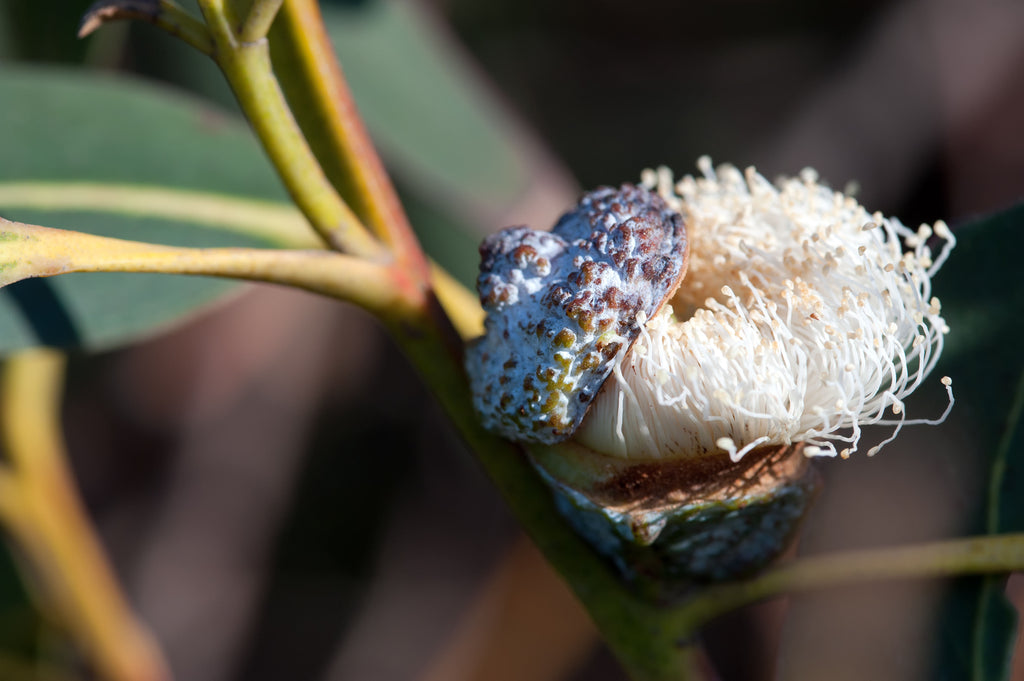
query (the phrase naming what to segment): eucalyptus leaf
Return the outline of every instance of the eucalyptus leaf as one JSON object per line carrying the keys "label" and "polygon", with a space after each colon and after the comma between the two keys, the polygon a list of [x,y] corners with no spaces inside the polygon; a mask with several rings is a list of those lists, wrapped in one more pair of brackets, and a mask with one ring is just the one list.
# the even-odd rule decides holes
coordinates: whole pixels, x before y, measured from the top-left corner
{"label": "eucalyptus leaf", "polygon": [[245,123],[202,101],[139,79],[78,70],[41,67],[3,66],[0,75],[0,180],[57,180],[102,181],[186,188],[233,195],[286,200],[287,195]]}
{"label": "eucalyptus leaf", "polygon": [[[966,419],[971,435],[965,456],[984,459],[990,471],[987,498],[975,530],[992,534],[1024,531],[1024,434],[1021,419],[1024,408],[1024,356],[1017,343],[1024,333],[1024,278],[1020,277],[1019,254],[1024,247],[1024,203],[1008,210],[963,226],[957,230],[958,245],[935,283],[951,331],[940,371],[954,378],[958,418]],[[1017,624],[1016,612],[1004,596],[1005,578],[963,578],[955,584],[941,623],[942,645],[934,677],[948,680],[995,681],[1009,679]]]}
{"label": "eucalyptus leaf", "polygon": [[422,192],[421,197],[432,195],[443,200],[484,204],[509,202],[527,187],[526,162],[506,128],[512,124],[458,50],[451,37],[416,3],[385,0],[322,7],[325,23],[361,112],[375,140],[402,180]]}
{"label": "eucalyptus leaf", "polygon": [[[55,68],[4,66],[0,73],[0,181],[79,181],[142,184],[283,201],[287,196],[245,124],[197,100],[138,80]],[[105,348],[156,332],[228,293],[235,284],[215,279],[129,274],[80,274],[22,282],[0,291],[0,353],[36,344],[92,349]],[[126,215],[112,205],[109,212],[70,213],[66,210],[27,209],[0,205],[0,215],[13,220],[149,242],[188,246],[269,246],[273,241],[215,224],[200,228],[194,222]]]}

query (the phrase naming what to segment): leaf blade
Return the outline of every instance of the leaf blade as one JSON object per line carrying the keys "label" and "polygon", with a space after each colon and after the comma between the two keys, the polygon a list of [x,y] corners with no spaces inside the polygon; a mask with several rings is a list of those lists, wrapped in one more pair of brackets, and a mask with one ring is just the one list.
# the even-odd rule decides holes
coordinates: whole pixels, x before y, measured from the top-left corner
{"label": "leaf blade", "polygon": [[[936,282],[936,294],[940,297],[951,331],[940,371],[954,377],[958,417],[971,423],[971,455],[986,456],[989,472],[986,500],[976,523],[976,530],[994,534],[1024,530],[1024,498],[1018,492],[1024,488],[1024,428],[1020,427],[1024,404],[1024,359],[1014,342],[1024,331],[1024,283],[1017,274],[1016,256],[1024,245],[1024,203],[975,222],[958,229],[958,245]],[[961,578],[952,588],[941,624],[942,647],[936,663],[936,677],[950,680],[993,681],[1009,679],[1018,615],[1004,595],[1005,577]]]}
{"label": "leaf blade", "polygon": [[[140,81],[56,68],[3,66],[0,71],[0,153],[0,182],[36,182],[89,182],[79,190],[94,193],[92,210],[29,203],[29,192],[22,191],[5,206],[0,202],[0,214],[10,219],[116,237],[187,246],[275,246],[302,242],[293,217],[284,229],[244,230],[215,215],[182,215],[194,194],[163,194],[151,194],[132,210],[103,210],[102,200],[117,201],[97,187],[143,183],[171,190],[200,190],[229,196],[282,202],[288,197],[245,125],[204,103]],[[81,274],[19,284],[0,295],[0,354],[38,344],[102,350],[156,333],[228,295],[238,284],[220,280],[159,275]],[[156,209],[180,202],[178,214],[153,209],[147,218],[146,200]],[[268,208],[267,216],[281,216]]]}

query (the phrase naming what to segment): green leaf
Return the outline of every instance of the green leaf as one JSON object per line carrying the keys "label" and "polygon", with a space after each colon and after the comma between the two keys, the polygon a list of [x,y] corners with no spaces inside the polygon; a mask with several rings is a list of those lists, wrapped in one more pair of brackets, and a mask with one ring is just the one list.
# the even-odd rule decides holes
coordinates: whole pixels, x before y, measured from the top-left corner
{"label": "green leaf", "polygon": [[[964,226],[957,231],[958,243],[949,261],[937,277],[935,291],[943,303],[944,314],[951,328],[940,371],[953,377],[957,402],[955,413],[969,424],[970,440],[963,443],[966,457],[986,460],[990,473],[984,511],[977,530],[992,533],[1024,531],[1024,430],[1020,423],[1024,408],[1024,355],[1018,347],[1024,331],[1024,278],[1020,277],[1019,254],[1024,247],[1024,203],[1006,211]],[[997,681],[1009,678],[1017,624],[1016,612],[1004,596],[1005,579],[990,577],[957,580],[942,620],[942,645],[935,677],[950,680]]]}
{"label": "green leaf", "polygon": [[[495,207],[507,208],[528,189],[535,153],[522,143],[523,132],[439,19],[415,3],[392,0],[360,0],[356,2],[320,3],[324,22],[360,112],[389,169],[408,191],[448,213]],[[132,41],[132,58],[162,80],[175,82],[225,106],[234,106],[233,98],[215,67],[182,43],[148,26],[134,26],[137,40]]]}
{"label": "green leaf", "polygon": [[403,181],[426,193],[470,203],[507,203],[525,190],[528,180],[525,160],[507,130],[510,122],[459,53],[456,46],[415,3],[377,0],[323,8],[324,20],[357,103],[375,141]]}
{"label": "green leaf", "polygon": [[[68,274],[50,278],[28,279],[0,289],[0,352],[6,353],[36,345],[76,348],[101,349],[156,333],[230,292],[238,285],[223,279],[144,274],[92,273],[86,274]],[[6,212],[12,219],[55,227],[73,227],[79,231],[123,238],[139,234],[174,233],[175,238],[165,240],[177,245],[214,246],[243,245],[257,246],[259,242],[226,232],[187,226],[165,220],[83,213],[58,214],[16,210]]]}
{"label": "green leaf", "polygon": [[[242,123],[201,102],[140,81],[76,71],[47,68],[0,68],[0,181],[77,181],[142,184],[283,201],[286,195],[254,139]],[[35,344],[96,349],[127,342],[167,326],[228,293],[235,284],[213,279],[127,274],[81,274],[22,282],[0,291],[0,353]],[[8,219],[149,242],[193,246],[255,246],[272,244],[280,240],[215,223],[200,227],[201,219],[148,218],[123,212],[112,204],[109,211],[69,212],[66,206],[48,210],[0,203],[0,214]]]}
{"label": "green leaf", "polygon": [[241,121],[197,100],[140,80],[69,69],[6,66],[0,69],[0,160],[0,180],[58,180],[99,181],[166,186],[267,199],[287,199],[286,194],[249,131]]}
{"label": "green leaf", "polygon": [[474,291],[479,268],[479,247],[481,236],[474,233],[472,229],[464,225],[448,211],[434,203],[424,200],[415,192],[402,192],[402,201],[410,221],[414,226],[423,248],[454,277]]}
{"label": "green leaf", "polygon": [[387,0],[322,5],[325,23],[355,100],[369,130],[401,192],[402,201],[425,250],[464,284],[474,286],[479,258],[477,248],[484,234],[504,225],[487,223],[494,216],[504,214],[531,189],[531,173],[544,174],[538,167],[544,157],[522,141],[526,137],[446,31],[417,3]]}

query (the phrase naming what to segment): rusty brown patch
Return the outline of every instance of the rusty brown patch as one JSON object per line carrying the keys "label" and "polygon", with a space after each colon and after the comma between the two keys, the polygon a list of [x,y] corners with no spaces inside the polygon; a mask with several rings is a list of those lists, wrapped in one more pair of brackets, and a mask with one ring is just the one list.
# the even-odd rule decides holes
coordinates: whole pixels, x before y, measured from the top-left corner
{"label": "rusty brown patch", "polygon": [[794,481],[804,476],[810,464],[802,452],[802,443],[790,446],[774,446],[758,448],[749,452],[738,462],[734,462],[727,456],[709,456],[662,462],[649,462],[627,465],[587,493],[592,500],[605,506],[636,510],[680,505],[694,501],[728,501],[743,497],[754,497],[766,494],[782,484]]}

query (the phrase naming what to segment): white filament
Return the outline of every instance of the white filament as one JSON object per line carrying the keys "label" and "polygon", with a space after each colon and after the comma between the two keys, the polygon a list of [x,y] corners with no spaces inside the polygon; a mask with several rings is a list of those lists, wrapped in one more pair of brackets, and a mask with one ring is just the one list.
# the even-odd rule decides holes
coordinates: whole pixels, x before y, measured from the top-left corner
{"label": "white filament", "polygon": [[[869,213],[853,199],[819,184],[813,170],[773,185],[749,168],[745,174],[727,164],[713,170],[708,159],[701,159],[702,178],[687,176],[674,185],[667,168],[645,173],[644,180],[687,218],[690,257],[688,273],[674,299],[647,323],[629,354],[596,399],[575,438],[596,450],[629,458],[650,459],[725,451],[736,461],[757,445],[806,443],[805,453],[846,457],[857,450],[862,425],[893,425],[895,431],[869,454],[893,439],[903,425],[942,422],[949,410],[936,421],[906,419],[903,400],[923,382],[938,361],[947,328],[931,290],[931,278],[945,260],[956,240],[942,222],[911,231],[896,219]],[[943,242],[935,257],[926,242],[933,234]],[[951,407],[953,398],[948,379],[944,379]]]}

